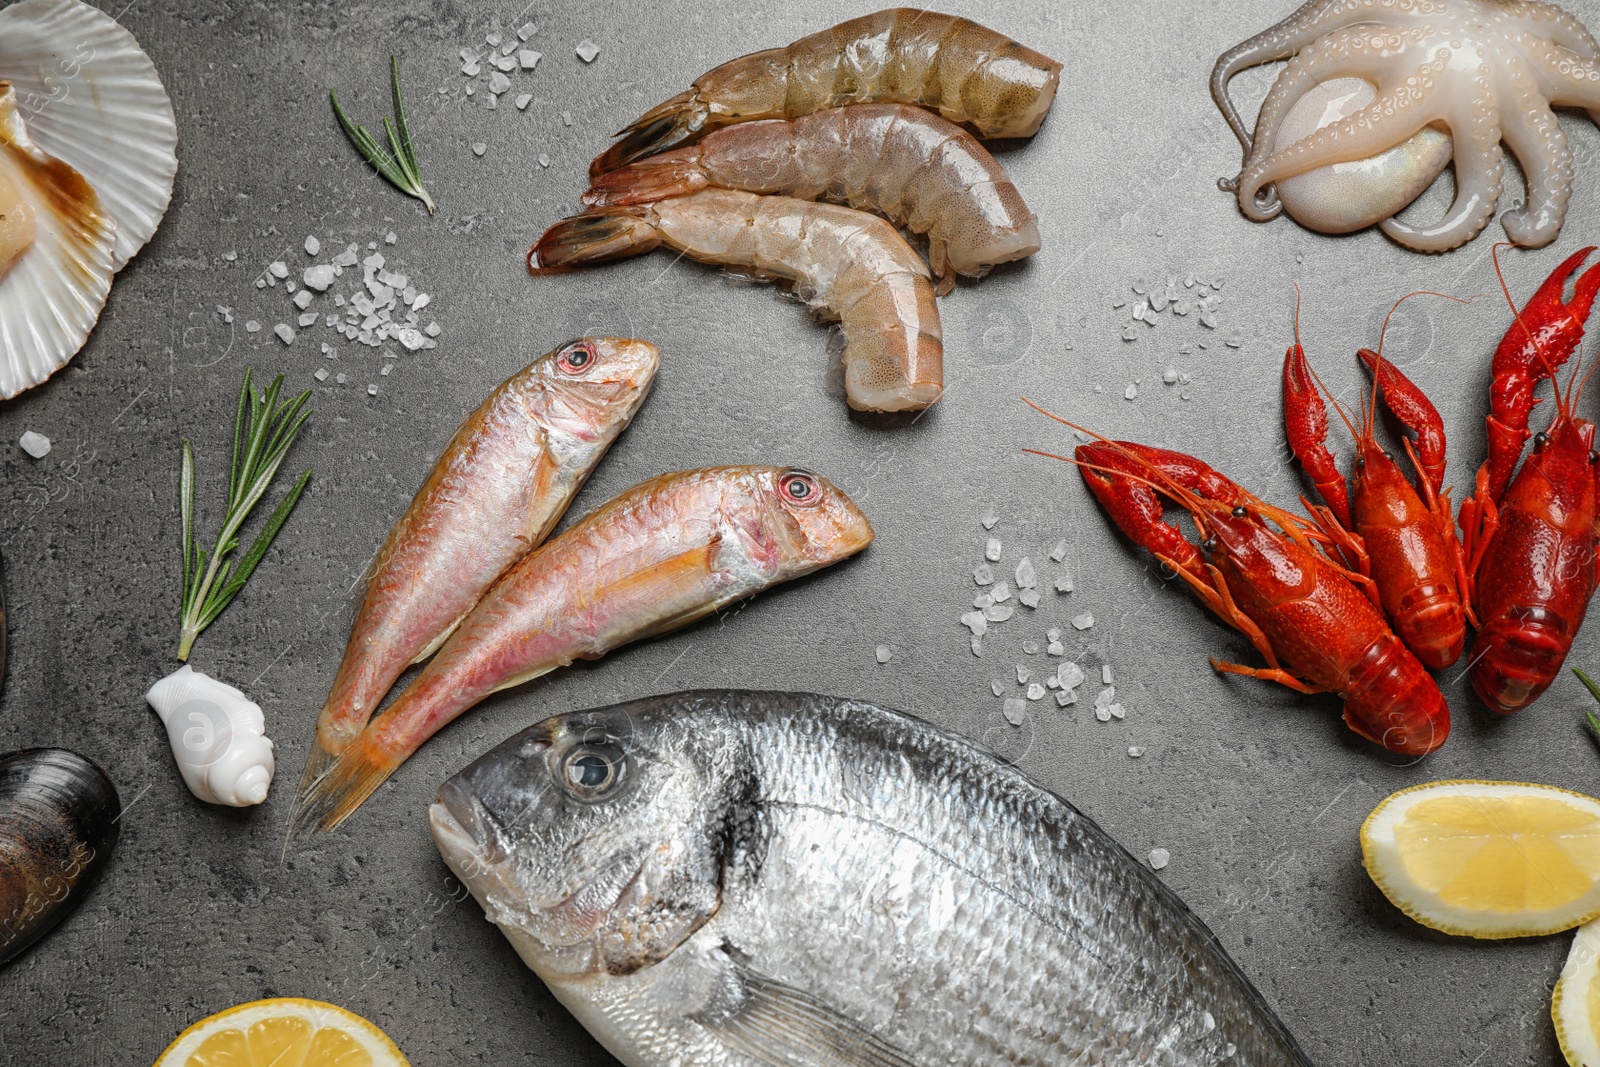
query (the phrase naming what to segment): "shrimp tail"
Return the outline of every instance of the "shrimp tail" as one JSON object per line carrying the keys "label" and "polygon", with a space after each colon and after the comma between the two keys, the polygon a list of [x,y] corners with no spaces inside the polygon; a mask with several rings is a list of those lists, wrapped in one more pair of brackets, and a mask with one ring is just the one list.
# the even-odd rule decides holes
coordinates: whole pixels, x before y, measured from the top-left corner
{"label": "shrimp tail", "polygon": [[711,182],[700,163],[698,149],[686,148],[651,157],[605,173],[594,179],[590,189],[582,195],[582,203],[589,207],[608,207],[640,204],[692,194],[706,188]]}
{"label": "shrimp tail", "polygon": [[291,813],[286,845],[300,837],[333,830],[352,813],[386,781],[412,751],[403,746],[394,751],[386,751],[376,744],[371,731],[365,733],[335,758],[299,796]]}
{"label": "shrimp tail", "polygon": [[592,161],[589,171],[591,182],[604,174],[642,158],[685,143],[704,129],[710,114],[708,107],[700,102],[695,90],[687,90],[656,106],[619,132],[620,139]]}
{"label": "shrimp tail", "polygon": [[649,210],[644,208],[608,208],[567,218],[550,227],[529,251],[528,262],[530,272],[536,274],[554,273],[585,265],[623,258],[653,250],[662,242],[660,233],[645,216]]}

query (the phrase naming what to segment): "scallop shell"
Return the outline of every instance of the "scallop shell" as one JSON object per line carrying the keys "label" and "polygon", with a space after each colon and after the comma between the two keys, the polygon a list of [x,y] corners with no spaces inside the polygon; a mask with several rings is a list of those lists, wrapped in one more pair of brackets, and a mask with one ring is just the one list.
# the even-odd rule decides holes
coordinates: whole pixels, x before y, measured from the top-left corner
{"label": "scallop shell", "polygon": [[0,80],[0,179],[9,179],[35,220],[36,233],[32,244],[0,279],[0,398],[9,398],[39,383],[66,364],[84,344],[106,301],[114,271],[115,223],[103,210],[94,189],[74,168],[42,151],[34,142],[20,112],[14,87]]}
{"label": "scallop shell", "polygon": [[[1453,159],[1453,141],[1448,133],[1429,127],[1387,151],[1365,159],[1331,165],[1276,182],[1276,189],[1286,212],[1303,226],[1321,233],[1340,234],[1361,230],[1396,215],[1427,189]],[[1317,85],[1292,106],[1279,125],[1273,149],[1283,148],[1369,105],[1376,96],[1376,88],[1361,78],[1338,78]]]}
{"label": "scallop shell", "polygon": [[161,718],[181,774],[190,791],[204,802],[236,807],[254,806],[265,801],[275,770],[274,745],[265,735],[263,710],[238,690],[185,665],[154,684],[145,697]]}
{"label": "scallop shell", "polygon": [[0,78],[14,83],[26,123],[39,147],[78,170],[98,192],[105,210],[118,223],[113,269],[118,271],[153,236],[170,203],[177,166],[177,129],[172,105],[154,65],[132,35],[114,19],[80,0],[22,0],[0,11]]}
{"label": "scallop shell", "polygon": [[64,749],[31,749],[0,756],[0,965],[7,963],[52,929],[78,906],[106,865],[119,837],[121,805],[116,788],[97,764]]}

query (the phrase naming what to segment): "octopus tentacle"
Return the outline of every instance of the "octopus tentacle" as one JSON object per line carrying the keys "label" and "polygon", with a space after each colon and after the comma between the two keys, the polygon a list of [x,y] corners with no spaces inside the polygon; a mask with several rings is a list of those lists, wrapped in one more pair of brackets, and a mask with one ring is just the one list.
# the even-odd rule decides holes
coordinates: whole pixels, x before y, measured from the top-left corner
{"label": "octopus tentacle", "polygon": [[1335,13],[1349,6],[1346,0],[1309,0],[1303,6],[1278,23],[1227,50],[1216,61],[1210,79],[1211,95],[1247,154],[1251,151],[1252,138],[1228,95],[1227,88],[1232,78],[1244,70],[1272,61],[1287,59],[1336,26],[1330,22]]}
{"label": "octopus tentacle", "polygon": [[1382,89],[1368,106],[1289,145],[1279,148],[1253,161],[1240,176],[1238,194],[1241,209],[1249,218],[1262,220],[1262,203],[1256,199],[1258,192],[1269,183],[1332,164],[1364,159],[1394,148],[1443,115],[1433,103],[1438,90],[1431,74],[1436,72],[1436,64],[1425,64],[1419,74],[1392,88]]}
{"label": "octopus tentacle", "polygon": [[1454,142],[1455,200],[1443,219],[1430,227],[1414,227],[1393,217],[1379,224],[1382,231],[1399,244],[1420,252],[1441,252],[1451,250],[1478,235],[1492,217],[1503,185],[1502,131],[1486,73],[1480,70],[1473,83],[1474,92],[1463,92],[1450,102],[1441,118],[1448,125]]}
{"label": "octopus tentacle", "polygon": [[1547,81],[1546,98],[1551,105],[1600,109],[1600,63],[1586,61],[1557,52],[1534,56],[1539,72]]}
{"label": "octopus tentacle", "polygon": [[[1330,34],[1291,57],[1264,101],[1256,125],[1257,134],[1236,184],[1241,211],[1258,222],[1276,217],[1282,207],[1274,193],[1260,196],[1260,185],[1245,192],[1245,177],[1290,146],[1277,144],[1279,127],[1285,115],[1315,86],[1341,78],[1354,77],[1377,83],[1388,66],[1404,48],[1394,38],[1357,29]],[[1285,172],[1275,177],[1294,176]],[[1394,146],[1386,143],[1380,151]]]}
{"label": "octopus tentacle", "polygon": [[1530,73],[1523,71],[1514,76],[1512,82],[1518,110],[1502,116],[1501,134],[1522,167],[1526,181],[1526,202],[1524,207],[1503,214],[1500,221],[1508,236],[1519,246],[1534,248],[1546,246],[1557,236],[1564,222],[1573,188],[1574,169],[1571,153],[1557,117],[1540,95]]}
{"label": "octopus tentacle", "polygon": [[[1549,68],[1557,68],[1564,62],[1570,62],[1574,56],[1581,62],[1592,64],[1600,61],[1600,45],[1586,27],[1567,11],[1553,5],[1537,2],[1520,4],[1512,16],[1522,29],[1525,39],[1518,44],[1524,51],[1533,50],[1532,58],[1542,72]],[[1600,125],[1600,107],[1591,106],[1586,109],[1592,120]]]}

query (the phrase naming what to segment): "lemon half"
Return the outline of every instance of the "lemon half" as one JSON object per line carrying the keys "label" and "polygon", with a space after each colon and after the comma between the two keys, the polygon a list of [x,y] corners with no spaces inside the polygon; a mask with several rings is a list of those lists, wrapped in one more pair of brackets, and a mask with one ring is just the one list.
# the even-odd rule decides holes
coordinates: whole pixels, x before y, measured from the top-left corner
{"label": "lemon half", "polygon": [[1481,781],[1440,781],[1401,790],[1381,802],[1362,825],[1361,840],[1366,870],[1388,899],[1417,922],[1446,933],[1489,939],[1550,934],[1574,928],[1600,916],[1600,800],[1562,789],[1535,784]]}
{"label": "lemon half", "polygon": [[1552,1016],[1561,1050],[1571,1067],[1600,1064],[1600,922],[1589,922],[1579,929],[1560,977],[1555,987],[1552,1003]]}
{"label": "lemon half", "polygon": [[276,998],[242,1004],[201,1020],[188,1028],[160,1056],[154,1067],[329,1067],[409,1067],[408,1061],[386,1034],[364,1018],[332,1004],[300,998]]}

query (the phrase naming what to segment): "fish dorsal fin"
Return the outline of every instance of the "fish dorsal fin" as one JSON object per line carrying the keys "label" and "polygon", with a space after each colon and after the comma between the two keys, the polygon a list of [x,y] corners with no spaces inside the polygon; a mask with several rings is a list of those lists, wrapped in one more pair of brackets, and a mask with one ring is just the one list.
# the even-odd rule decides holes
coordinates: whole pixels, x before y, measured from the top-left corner
{"label": "fish dorsal fin", "polygon": [[712,1018],[698,1016],[694,1020],[735,1053],[770,1067],[917,1067],[913,1060],[889,1043],[810,994],[757,973],[734,958],[734,971],[743,996],[736,1009]]}

